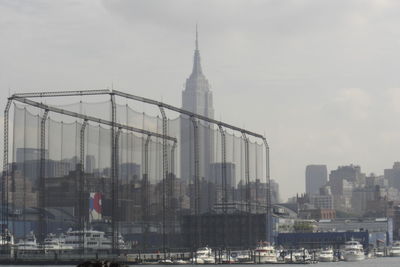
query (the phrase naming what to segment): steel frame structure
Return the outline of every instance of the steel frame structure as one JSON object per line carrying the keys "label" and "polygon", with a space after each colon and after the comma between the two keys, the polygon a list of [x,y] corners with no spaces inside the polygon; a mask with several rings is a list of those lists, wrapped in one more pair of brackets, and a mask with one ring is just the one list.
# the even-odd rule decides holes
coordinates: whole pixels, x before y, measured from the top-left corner
{"label": "steel frame structure", "polygon": [[[6,190],[9,172],[8,155],[8,125],[10,104],[14,100],[46,110],[47,107],[50,111],[82,119],[83,120],[95,122],[106,125],[111,126],[112,130],[112,152],[111,158],[112,166],[113,194],[115,194],[115,171],[116,147],[115,128],[122,129],[160,138],[163,140],[163,233],[163,251],[165,256],[165,226],[166,193],[168,192],[167,200],[172,193],[170,189],[166,191],[165,182],[168,175],[167,140],[175,142],[171,154],[172,156],[177,142],[175,138],[167,136],[167,120],[164,109],[167,109],[199,120],[208,122],[219,127],[222,139],[224,139],[223,128],[230,129],[240,133],[244,136],[249,135],[261,140],[264,144],[266,152],[266,166],[267,200],[268,231],[267,241],[272,241],[272,230],[271,219],[272,212],[270,184],[269,146],[265,136],[216,120],[154,100],[114,90],[102,89],[104,90],[55,91],[51,92],[21,93],[12,95],[8,100],[4,113],[4,146],[2,191],[2,202],[3,206],[2,221],[3,225],[8,225],[8,198]],[[134,100],[159,107],[163,120],[163,135],[117,123],[116,121],[115,96],[124,98]],[[92,96],[95,95],[110,95],[112,108],[112,122],[103,119],[72,112],[33,101],[27,98],[63,97],[64,96]],[[226,155],[225,140],[222,145],[223,159],[223,175],[226,181]],[[116,247],[115,224],[113,224],[113,238],[112,242],[114,250]],[[198,153],[199,148],[195,146],[194,154]],[[228,201],[226,197],[227,192],[224,192],[224,201]],[[173,169],[173,163],[171,159],[171,172]],[[113,214],[113,223],[116,215],[117,214]],[[113,202],[113,207],[118,204]],[[226,191],[226,183],[223,188]],[[196,193],[199,188],[195,188]],[[196,165],[196,156],[194,164]],[[193,124],[194,129],[196,124]],[[3,228],[3,235],[5,229]]]}
{"label": "steel frame structure", "polygon": [[[112,146],[111,160],[112,200],[112,217],[111,221],[112,235],[112,248],[115,253],[118,249],[118,198],[117,169],[116,167],[118,159],[118,150],[119,134],[121,129],[155,137],[165,139],[165,148],[167,145],[167,141],[172,141],[175,146],[177,142],[176,138],[163,134],[162,135],[157,133],[117,123],[115,117],[115,104],[113,94],[111,94],[111,100],[113,113],[111,122],[106,120],[86,115],[47,105],[31,100],[19,95],[15,96],[9,98],[6,108],[6,113],[5,120],[7,123],[5,129],[6,134],[4,141],[8,148],[8,111],[12,101],[16,101],[41,109],[45,111],[41,121],[40,134],[40,165],[39,186],[40,190],[39,195],[39,240],[43,243],[47,227],[46,225],[45,202],[45,125],[48,113],[51,112],[57,113],[72,117],[78,118],[83,120],[81,131],[80,152],[81,158],[84,151],[84,142],[82,139],[87,122],[90,121],[106,125],[111,126]],[[79,173],[77,178],[78,199],[80,199],[84,184],[84,180],[83,173]],[[8,150],[4,151],[6,165],[3,177],[8,177]],[[83,213],[78,209],[78,218],[80,226],[84,228]],[[8,225],[8,212],[4,212],[2,217],[3,225]],[[6,192],[1,195],[6,198],[2,200],[2,204],[6,204],[8,209],[7,201],[8,197]],[[80,172],[83,168],[82,158],[79,166],[76,171]],[[39,93],[32,96],[39,97],[44,94]],[[84,91],[78,91],[79,95],[84,95]],[[7,183],[8,179],[3,179],[2,183]],[[96,91],[96,95],[105,93]],[[49,96],[58,96],[54,93]],[[118,131],[114,130],[118,127]],[[5,229],[1,232],[4,233]]]}

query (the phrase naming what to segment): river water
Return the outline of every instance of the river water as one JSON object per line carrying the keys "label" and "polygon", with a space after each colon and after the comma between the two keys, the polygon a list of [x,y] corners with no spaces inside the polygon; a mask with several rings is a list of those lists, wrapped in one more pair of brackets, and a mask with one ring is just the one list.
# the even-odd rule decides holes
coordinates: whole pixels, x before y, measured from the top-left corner
{"label": "river water", "polygon": [[[357,266],[380,267],[400,267],[400,257],[385,257],[382,258],[369,259],[357,262],[344,262],[344,261],[328,263],[323,263],[311,264],[308,266],[317,267],[321,266],[326,267],[332,266],[333,267],[351,267]],[[231,266],[238,267],[253,267],[260,266],[258,263],[257,265],[251,264],[234,264]],[[281,266],[279,267],[288,266],[293,266],[293,264],[265,264],[267,266],[274,267]],[[27,267],[31,265],[2,265],[2,267]],[[74,267],[74,265],[53,265],[55,266]],[[178,265],[176,266],[187,267],[194,265]],[[53,266],[47,265],[47,267],[53,267]],[[223,267],[228,265],[224,264]],[[139,266],[137,265],[131,265],[134,266]],[[214,265],[208,265],[211,266],[216,266]],[[156,266],[161,266],[160,264]],[[172,265],[167,265],[170,266]]]}

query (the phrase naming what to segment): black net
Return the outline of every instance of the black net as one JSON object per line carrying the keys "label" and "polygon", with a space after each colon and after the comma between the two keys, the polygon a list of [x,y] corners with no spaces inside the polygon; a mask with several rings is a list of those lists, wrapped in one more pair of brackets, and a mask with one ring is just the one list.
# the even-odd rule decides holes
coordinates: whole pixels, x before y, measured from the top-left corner
{"label": "black net", "polygon": [[[65,105],[53,105],[58,108],[76,113],[70,114],[48,111],[27,105],[18,104],[14,106],[12,144],[12,175],[8,187],[8,200],[16,214],[13,220],[13,231],[17,237],[24,237],[30,230],[42,235],[65,232],[69,229],[82,230],[92,228],[103,231],[114,238],[120,234],[137,249],[144,249],[206,245],[211,235],[218,246],[227,246],[226,233],[217,229],[212,235],[201,229],[209,218],[224,218],[224,224],[229,216],[254,214],[267,212],[267,187],[265,163],[265,148],[259,140],[211,123],[181,114],[169,113],[163,126],[163,115],[157,108],[138,111],[139,105],[115,103],[115,127],[112,128],[112,105],[109,100],[95,103],[82,100],[76,103]],[[78,115],[92,116],[103,120],[88,119]],[[243,235],[241,241],[251,243]],[[186,242],[188,235],[191,243]],[[222,238],[218,230],[224,233]]]}

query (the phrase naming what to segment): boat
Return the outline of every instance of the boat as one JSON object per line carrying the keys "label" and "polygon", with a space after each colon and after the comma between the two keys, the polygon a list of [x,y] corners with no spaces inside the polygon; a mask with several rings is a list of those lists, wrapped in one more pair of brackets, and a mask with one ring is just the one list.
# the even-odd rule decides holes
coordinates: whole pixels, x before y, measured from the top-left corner
{"label": "boat", "polygon": [[364,252],[363,247],[358,241],[352,240],[350,241],[345,242],[345,245],[343,255],[345,261],[360,261],[365,259],[365,255]]}
{"label": "boat", "polygon": [[46,253],[47,252],[63,252],[70,251],[74,249],[74,247],[65,243],[65,238],[63,235],[59,237],[55,237],[57,236],[53,234],[50,234],[45,238],[43,246]]}
{"label": "boat", "polygon": [[188,262],[184,260],[180,259],[176,259],[178,260],[174,260],[173,263],[173,264],[178,265],[183,265],[188,264]]}
{"label": "boat", "polygon": [[375,251],[375,257],[384,257],[384,252],[380,250],[376,250],[378,251]]}
{"label": "boat", "polygon": [[[112,243],[111,238],[106,236],[105,232],[94,230],[78,230],[74,231],[70,230],[65,234],[65,243],[67,246],[71,246],[75,249],[99,250],[110,250],[112,247]],[[125,243],[121,235],[118,235],[117,244],[119,249],[125,249]]]}
{"label": "boat", "polygon": [[18,255],[19,254],[33,254],[42,252],[42,250],[38,243],[37,242],[36,238],[33,232],[30,232],[30,233],[26,235],[25,239],[21,239],[16,245]]}
{"label": "boat", "polygon": [[207,247],[202,247],[198,249],[195,253],[195,257],[191,259],[192,264],[193,263],[202,264],[215,264],[215,259],[212,253],[212,250],[206,246]]}
{"label": "boat", "polygon": [[255,262],[258,263],[275,263],[277,262],[277,258],[275,250],[273,246],[272,246],[267,242],[260,242],[254,251]]}
{"label": "boat", "polygon": [[312,258],[307,249],[302,248],[297,250],[289,252],[284,258],[284,261],[290,263],[306,263],[311,261],[312,259]]}
{"label": "boat", "polygon": [[400,255],[400,241],[394,241],[392,247],[391,247],[389,252],[390,256],[395,257],[399,257]]}
{"label": "boat", "polygon": [[323,249],[320,253],[318,257],[318,260],[321,262],[330,262],[334,261],[334,253],[332,249],[330,248],[326,248],[328,249]]}
{"label": "boat", "polygon": [[3,233],[0,236],[0,254],[5,254],[14,255],[14,249],[15,245],[14,241],[14,237],[8,229],[5,229]]}
{"label": "boat", "polygon": [[8,229],[5,229],[4,233],[1,234],[0,241],[0,246],[13,246],[14,244],[14,237]]}
{"label": "boat", "polygon": [[157,263],[164,265],[172,265],[175,263],[170,259],[163,259],[161,260]]}
{"label": "boat", "polygon": [[231,258],[235,260],[238,263],[253,263],[254,261],[252,259],[250,251],[239,251],[241,252],[237,252],[231,253]]}

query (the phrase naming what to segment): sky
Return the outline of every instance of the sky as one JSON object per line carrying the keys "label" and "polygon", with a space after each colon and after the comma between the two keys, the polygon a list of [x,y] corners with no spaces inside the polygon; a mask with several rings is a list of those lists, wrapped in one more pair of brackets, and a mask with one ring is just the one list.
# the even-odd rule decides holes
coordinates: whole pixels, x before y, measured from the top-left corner
{"label": "sky", "polygon": [[400,74],[400,1],[394,0],[195,0],[97,0],[34,0],[0,0],[0,106],[4,107],[8,95],[19,92],[113,88],[179,106],[185,81],[191,71],[194,47],[195,25],[199,26],[199,42],[203,71],[210,82],[214,98],[215,118],[265,135],[271,148],[271,177],[280,184],[282,199],[304,191],[305,167],[309,164],[326,164],[329,171],[341,165],[356,164],[366,173],[383,174],[383,170],[392,166],[394,161],[400,161]]}

